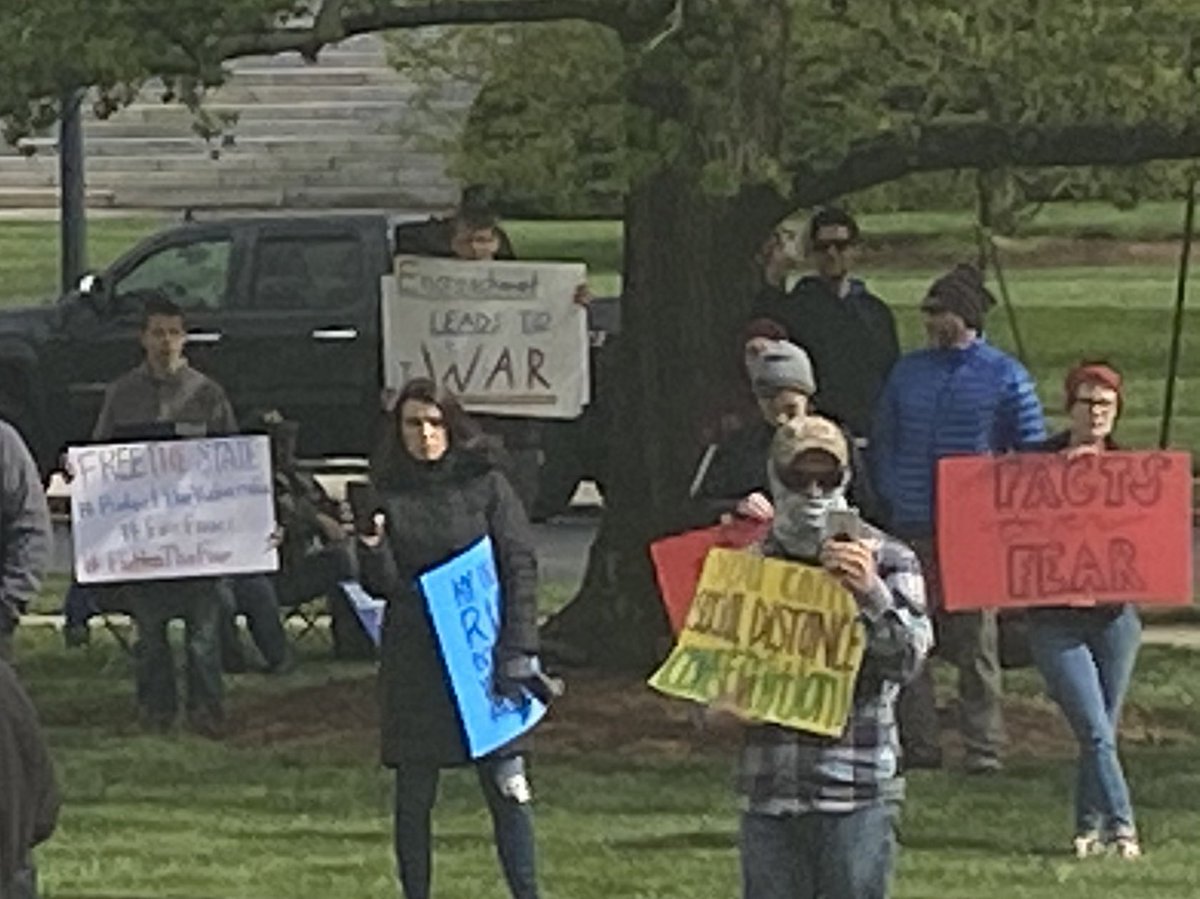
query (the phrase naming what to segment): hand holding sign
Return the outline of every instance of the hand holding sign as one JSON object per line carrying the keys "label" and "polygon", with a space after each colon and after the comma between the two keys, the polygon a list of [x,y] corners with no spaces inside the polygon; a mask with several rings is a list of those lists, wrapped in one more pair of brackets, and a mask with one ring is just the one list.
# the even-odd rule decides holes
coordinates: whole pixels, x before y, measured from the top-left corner
{"label": "hand holding sign", "polygon": [[453,690],[471,758],[478,758],[491,752],[531,729],[546,714],[546,704],[527,689],[524,683],[509,681],[516,695],[501,695],[497,688],[505,673],[496,671],[502,604],[491,539],[484,537],[453,558],[421,575],[419,583],[438,638],[443,662]]}
{"label": "hand holding sign", "polygon": [[482,262],[398,256],[392,276],[383,278],[382,322],[386,387],[396,389],[414,377],[426,377],[455,393],[468,411],[542,418],[575,418],[590,400],[589,361],[586,304],[592,297],[585,283],[586,269],[582,264],[497,261]]}
{"label": "hand holding sign", "polygon": [[1190,457],[1182,453],[1105,452],[1075,454],[1019,454],[1002,457],[959,457],[940,460],[937,479],[938,553],[945,604],[948,610],[1116,602],[1191,604],[1192,598],[1192,485]]}
{"label": "hand holding sign", "polygon": [[710,550],[680,639],[663,666],[652,677],[649,685],[665,693],[733,711],[747,720],[774,723],[822,735],[837,736],[843,732],[850,713],[854,688],[865,647],[865,637],[855,601],[829,574],[813,566],[720,548]]}

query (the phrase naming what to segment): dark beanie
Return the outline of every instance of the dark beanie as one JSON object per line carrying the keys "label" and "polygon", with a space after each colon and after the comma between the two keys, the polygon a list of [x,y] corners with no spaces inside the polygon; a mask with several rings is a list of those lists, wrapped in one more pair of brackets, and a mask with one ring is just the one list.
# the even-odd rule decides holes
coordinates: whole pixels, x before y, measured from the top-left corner
{"label": "dark beanie", "polygon": [[988,311],[997,301],[984,285],[982,275],[976,267],[968,264],[959,264],[948,273],[933,282],[921,307],[928,311],[948,311],[961,317],[968,327],[981,332]]}

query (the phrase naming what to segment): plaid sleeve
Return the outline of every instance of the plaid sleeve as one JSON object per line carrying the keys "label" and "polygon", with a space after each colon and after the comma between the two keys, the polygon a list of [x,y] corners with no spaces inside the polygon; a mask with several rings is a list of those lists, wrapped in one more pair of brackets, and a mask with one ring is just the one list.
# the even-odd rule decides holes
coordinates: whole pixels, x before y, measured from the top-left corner
{"label": "plaid sleeve", "polygon": [[874,671],[888,680],[905,683],[916,674],[933,645],[933,629],[926,610],[925,582],[917,556],[911,549],[893,538],[880,534],[880,545],[876,555],[879,577],[873,589],[858,598],[867,635],[865,659]]}

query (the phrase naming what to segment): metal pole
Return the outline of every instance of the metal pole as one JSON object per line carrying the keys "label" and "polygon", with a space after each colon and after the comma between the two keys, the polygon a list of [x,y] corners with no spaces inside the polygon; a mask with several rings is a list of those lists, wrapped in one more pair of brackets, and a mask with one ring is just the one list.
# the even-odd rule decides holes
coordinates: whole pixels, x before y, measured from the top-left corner
{"label": "metal pole", "polygon": [[60,276],[62,293],[66,293],[75,287],[87,266],[86,241],[85,159],[81,108],[86,91],[79,89],[63,95],[61,106],[58,147],[60,166]]}
{"label": "metal pole", "polygon": [[1017,316],[1013,305],[992,233],[992,184],[989,180],[991,172],[987,170],[980,170],[975,173],[978,204],[978,216],[977,237],[979,246],[978,259],[978,267],[981,273],[986,275],[989,265],[994,270],[1017,356],[1023,365],[1028,365],[1025,345],[1018,324]]}
{"label": "metal pole", "polygon": [[989,252],[992,266],[1000,291],[1017,356],[1023,365],[1028,366],[1028,358],[1022,335],[1018,325],[1017,315],[1008,288],[996,245],[989,231],[985,237],[986,245]]}
{"label": "metal pole", "polygon": [[1189,176],[1185,210],[1184,229],[1179,268],[1166,383],[1163,415],[1160,432],[1159,447],[1165,449],[1169,444],[1176,384],[1180,354],[1191,246],[1193,238],[1196,200],[1196,177],[1194,171]]}

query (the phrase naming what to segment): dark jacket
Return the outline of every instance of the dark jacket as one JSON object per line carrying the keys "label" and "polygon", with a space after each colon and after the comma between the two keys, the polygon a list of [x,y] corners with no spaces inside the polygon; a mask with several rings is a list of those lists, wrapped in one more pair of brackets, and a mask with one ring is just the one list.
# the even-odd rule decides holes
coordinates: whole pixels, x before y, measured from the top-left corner
{"label": "dark jacket", "polygon": [[9,899],[11,885],[17,872],[26,866],[30,850],[50,837],[56,825],[60,802],[52,764],[41,734],[34,708],[9,665],[0,660],[0,899]]}
{"label": "dark jacket", "polygon": [[[491,462],[474,453],[453,451],[437,463],[418,463],[397,452],[384,469],[372,471],[379,507],[386,515],[385,540],[379,550],[360,550],[363,580],[368,590],[387,599],[380,654],[382,761],[392,767],[410,761],[447,767],[469,761],[466,744],[432,624],[416,584],[418,574],[452,557],[486,534],[493,540],[501,589],[501,624],[497,652],[536,653],[538,644],[536,582],[536,557],[524,512],[510,484]],[[524,744],[520,739],[496,751],[502,755],[520,751]]]}
{"label": "dark jacket", "polygon": [[177,371],[163,378],[156,377],[145,362],[110,383],[106,389],[104,402],[93,431],[93,441],[106,441],[119,436],[126,439],[148,439],[154,432],[153,424],[189,425],[207,436],[236,434],[239,430],[235,415],[223,388],[210,378],[186,364]]}
{"label": "dark jacket", "polygon": [[318,519],[323,515],[338,521],[341,515],[339,506],[311,473],[290,468],[275,468],[273,476],[274,493],[277,521],[283,532],[283,541],[279,548],[281,570],[298,566],[307,555],[331,542],[329,535]]}
{"label": "dark jacket", "polygon": [[[689,523],[695,526],[711,524],[723,514],[732,513],[739,500],[756,491],[769,497],[768,469],[769,453],[775,428],[759,415],[758,419],[740,428],[718,444],[694,497],[696,508]],[[867,521],[877,522],[880,511],[862,453],[846,434],[850,447],[851,480],[847,498]]]}
{"label": "dark jacket", "polygon": [[885,302],[868,291],[862,281],[850,279],[848,295],[839,298],[825,279],[809,276],[803,278],[787,293],[777,287],[766,287],[756,296],[752,317],[772,319],[784,327],[790,340],[803,348],[809,355],[813,364],[818,390],[814,403],[816,411],[833,418],[860,437],[870,435],[875,405],[889,371],[899,356],[899,343],[893,314]]}
{"label": "dark jacket", "polygon": [[37,466],[18,431],[6,422],[0,421],[0,566],[0,633],[12,631],[19,614],[37,594],[42,574],[50,552],[51,530],[47,501]]}

